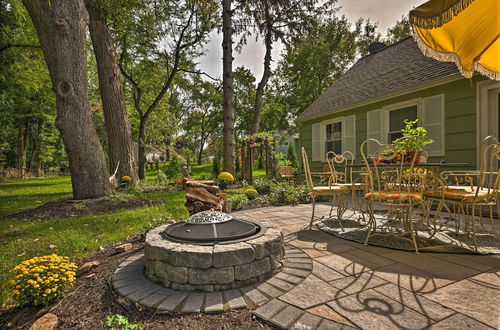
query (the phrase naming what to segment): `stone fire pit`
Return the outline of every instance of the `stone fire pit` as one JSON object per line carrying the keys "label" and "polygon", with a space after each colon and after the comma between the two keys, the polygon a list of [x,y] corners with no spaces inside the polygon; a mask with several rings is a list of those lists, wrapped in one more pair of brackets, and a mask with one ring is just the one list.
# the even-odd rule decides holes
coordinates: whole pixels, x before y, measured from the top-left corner
{"label": "stone fire pit", "polygon": [[[165,233],[169,226],[164,225],[151,230],[146,237],[144,256],[145,260],[146,276],[155,281],[161,282],[164,286],[181,291],[202,291],[211,292],[241,287],[266,280],[281,269],[281,262],[284,256],[284,242],[281,230],[275,226],[255,223],[260,233],[244,238],[220,242],[216,241],[211,244],[206,242],[200,243],[183,243],[169,238]],[[195,227],[191,227],[187,222],[170,226],[184,225],[187,233],[197,231]],[[212,226],[212,224],[206,224],[203,226]],[[216,237],[218,232],[214,230]]]}

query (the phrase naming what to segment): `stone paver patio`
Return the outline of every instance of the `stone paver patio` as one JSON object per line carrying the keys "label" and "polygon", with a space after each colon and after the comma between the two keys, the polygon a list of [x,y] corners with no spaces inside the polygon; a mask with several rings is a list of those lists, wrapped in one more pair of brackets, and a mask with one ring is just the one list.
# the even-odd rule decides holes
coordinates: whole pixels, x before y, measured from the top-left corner
{"label": "stone paver patio", "polygon": [[[337,329],[341,328],[384,329],[467,329],[483,329],[500,328],[500,255],[482,255],[423,253],[417,255],[413,253],[360,244],[338,238],[318,230],[303,230],[310,218],[311,206],[305,205],[265,208],[234,213],[250,219],[269,221],[279,225],[284,231],[287,244],[297,247],[313,259],[312,274],[292,289],[259,307],[254,312],[258,317],[284,328],[299,329]],[[329,206],[317,205],[317,214],[328,214]]]}
{"label": "stone paver patio", "polygon": [[[285,263],[281,272],[260,285],[214,293],[191,293],[165,289],[142,276],[143,262],[140,254],[133,256],[122,264],[113,277],[114,288],[119,294],[140,305],[164,311],[199,312],[214,312],[235,308],[250,308],[259,318],[283,328],[296,329],[425,329],[485,329],[500,328],[500,255],[481,255],[422,253],[418,255],[413,253],[372,246],[367,246],[338,238],[318,230],[304,230],[310,218],[311,205],[298,205],[256,209],[232,213],[241,218],[275,223],[282,228],[287,246]],[[317,214],[328,214],[328,205],[317,205]]]}

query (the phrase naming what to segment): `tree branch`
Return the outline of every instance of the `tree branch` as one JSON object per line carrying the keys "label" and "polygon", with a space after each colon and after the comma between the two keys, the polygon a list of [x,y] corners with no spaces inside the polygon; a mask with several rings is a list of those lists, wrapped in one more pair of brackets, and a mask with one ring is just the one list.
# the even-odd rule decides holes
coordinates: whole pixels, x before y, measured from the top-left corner
{"label": "tree branch", "polygon": [[200,71],[196,71],[192,70],[179,68],[178,71],[185,72],[185,73],[189,73],[201,75],[204,75],[211,79],[215,81],[218,81],[218,79],[213,77],[205,72]]}
{"label": "tree branch", "polygon": [[32,48],[41,49],[41,45],[22,44],[9,44],[11,43],[0,46],[0,52],[2,52],[10,48]]}

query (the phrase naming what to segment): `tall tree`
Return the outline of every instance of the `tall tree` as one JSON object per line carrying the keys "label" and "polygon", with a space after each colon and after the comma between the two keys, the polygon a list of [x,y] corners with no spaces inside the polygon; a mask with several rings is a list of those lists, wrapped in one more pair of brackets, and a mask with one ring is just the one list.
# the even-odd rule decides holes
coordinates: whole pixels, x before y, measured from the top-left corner
{"label": "tall tree", "polygon": [[272,108],[266,118],[266,123],[279,125],[284,122],[283,116],[291,121],[316,99],[360,57],[366,53],[369,44],[380,39],[380,35],[376,32],[376,26],[368,20],[359,19],[352,25],[345,16],[339,17],[334,16],[325,20],[320,20],[305,34],[291,42],[287,47],[276,71],[276,76],[273,80],[271,92],[267,97]]}
{"label": "tall tree", "polygon": [[126,176],[130,176],[132,180],[132,184],[137,184],[138,180],[133,151],[131,130],[125,105],[121,83],[121,76],[117,61],[115,54],[115,47],[107,25],[107,13],[102,2],[95,0],[85,0],[85,4],[89,15],[89,30],[96,59],[99,82],[99,90],[101,96],[107,136],[109,152],[109,164],[111,173],[118,167],[117,174],[119,178]]}
{"label": "tall tree", "polygon": [[22,0],[28,12],[38,35],[49,71],[56,98],[57,117],[56,124],[61,133],[68,156],[74,198],[80,199],[98,197],[109,195],[111,191],[108,180],[108,172],[105,165],[104,153],[92,122],[89,107],[87,84],[86,43],[86,18],[87,14],[82,0],[67,1],[61,0],[42,1],[34,0]]}
{"label": "tall tree", "polygon": [[[258,0],[254,1],[244,0],[242,8],[243,14],[251,18],[248,22],[254,29],[258,36],[262,36],[264,40],[265,50],[263,65],[263,74],[257,86],[255,97],[253,124],[251,130],[252,135],[256,133],[260,130],[262,112],[262,101],[267,84],[271,75],[272,50],[274,42],[280,41],[286,45],[292,40],[309,29],[312,23],[325,14],[334,14],[333,6],[337,0],[320,1],[316,0]],[[242,42],[244,43],[249,32],[242,36]]]}
{"label": "tall tree", "polygon": [[121,71],[127,82],[139,120],[138,134],[139,178],[145,179],[146,149],[147,140],[146,129],[151,114],[160,107],[162,101],[172,88],[179,72],[196,72],[192,59],[202,54],[204,44],[207,40],[209,32],[217,25],[215,2],[211,1],[200,2],[188,1],[167,1],[158,3],[151,3],[147,2],[131,13],[130,21],[120,17],[114,17],[115,31],[119,40],[120,53],[119,66]]}
{"label": "tall tree", "polygon": [[236,136],[249,135],[251,130],[254,115],[255,87],[255,78],[252,71],[242,66],[235,69],[233,74],[234,80],[234,89],[236,97],[235,100],[235,111],[236,115],[235,124]]}
{"label": "tall tree", "polygon": [[189,88],[189,95],[191,106],[191,110],[185,124],[185,130],[196,140],[197,148],[197,161],[198,165],[202,165],[203,156],[203,152],[208,141],[218,130],[222,121],[222,90],[219,84],[201,80],[200,76],[195,76],[192,83]]}
{"label": "tall tree", "polygon": [[387,30],[386,41],[390,44],[392,44],[411,36],[412,34],[412,29],[408,19],[408,16],[402,16],[401,19],[396,21],[395,25]]}
{"label": "tall tree", "polygon": [[223,57],[223,122],[223,150],[224,148],[223,170],[232,174],[235,175],[235,134],[234,130],[235,110],[234,98],[233,75],[233,71],[232,67],[233,59],[232,53],[233,47],[233,25],[232,20],[233,12],[231,7],[232,5],[232,0],[222,0],[222,25],[223,39],[222,43]]}

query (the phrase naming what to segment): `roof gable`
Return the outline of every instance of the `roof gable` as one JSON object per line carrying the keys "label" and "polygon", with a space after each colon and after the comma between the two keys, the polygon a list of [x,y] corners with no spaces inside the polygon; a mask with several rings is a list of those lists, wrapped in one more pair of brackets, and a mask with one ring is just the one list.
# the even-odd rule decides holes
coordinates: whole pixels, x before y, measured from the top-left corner
{"label": "roof gable", "polygon": [[413,38],[410,37],[360,59],[343,75],[327,89],[297,118],[301,121],[328,112],[339,110],[346,107],[419,86],[447,77],[459,74],[455,64],[450,62],[441,62],[423,55]]}

